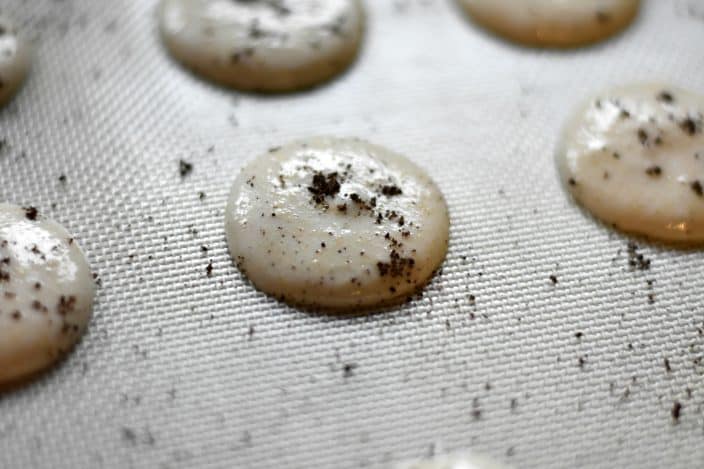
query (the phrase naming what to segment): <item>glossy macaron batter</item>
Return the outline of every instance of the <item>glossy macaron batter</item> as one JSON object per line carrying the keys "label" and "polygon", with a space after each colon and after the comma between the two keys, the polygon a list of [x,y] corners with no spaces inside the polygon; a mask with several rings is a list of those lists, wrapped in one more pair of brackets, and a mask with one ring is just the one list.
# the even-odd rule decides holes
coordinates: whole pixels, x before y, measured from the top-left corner
{"label": "glossy macaron batter", "polygon": [[255,159],[244,168],[233,185],[226,212],[226,232],[231,254],[239,267],[259,289],[290,303],[315,308],[343,311],[377,307],[402,301],[424,286],[443,261],[448,247],[449,219],[446,203],[438,188],[425,172],[405,158],[385,148],[356,139],[312,138],[275,148]]}
{"label": "glossy macaron batter", "polygon": [[0,14],[0,106],[4,105],[15,95],[22,85],[30,67],[30,48],[29,44],[17,31],[10,19]]}
{"label": "glossy macaron batter", "polygon": [[313,86],[329,79],[345,70],[355,58],[361,43],[364,29],[364,15],[360,0],[162,0],[158,14],[162,38],[172,56],[196,73],[214,82],[237,89],[264,92],[285,92]]}
{"label": "glossy macaron batter", "polygon": [[623,230],[666,241],[691,242],[704,242],[704,96],[666,84],[634,84],[611,89],[599,94],[578,110],[566,128],[557,152],[557,160],[562,180],[578,202],[600,219]]}
{"label": "glossy macaron batter", "polygon": [[90,268],[83,253],[74,238],[59,224],[43,217],[32,207],[23,208],[8,204],[0,204],[0,383],[16,380],[48,367],[72,348],[85,331],[91,316],[95,287]]}
{"label": "glossy macaron batter", "polygon": [[556,47],[575,47],[601,41],[621,31],[631,23],[639,10],[640,0],[461,0],[457,0],[473,19],[486,28],[512,41],[533,46]]}

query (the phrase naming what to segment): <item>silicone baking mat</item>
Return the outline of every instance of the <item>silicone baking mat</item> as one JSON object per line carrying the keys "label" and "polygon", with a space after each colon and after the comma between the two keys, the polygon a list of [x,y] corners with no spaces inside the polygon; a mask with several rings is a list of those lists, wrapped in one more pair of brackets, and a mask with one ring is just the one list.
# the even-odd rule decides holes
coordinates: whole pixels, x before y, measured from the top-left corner
{"label": "silicone baking mat", "polygon": [[[81,243],[101,281],[90,331],[67,361],[26,385],[0,395],[0,468],[385,468],[397,461],[471,447],[522,468],[704,468],[704,253],[696,250],[677,250],[637,240],[638,252],[651,261],[648,271],[630,266],[629,238],[596,222],[565,198],[554,168],[553,151],[562,123],[579,102],[606,86],[633,81],[666,81],[704,93],[704,2],[645,0],[642,13],[629,31],[602,45],[563,53],[515,47],[480,30],[448,0],[368,0],[368,37],[359,60],[343,77],[310,92],[270,97],[242,94],[213,86],[190,75],[167,57],[156,32],[154,0],[4,0],[2,6],[36,42],[36,60],[25,89],[0,115],[0,200],[34,206],[64,224]],[[287,307],[254,290],[231,263],[224,238],[223,211],[229,187],[242,164],[269,148],[312,133],[363,137],[403,153],[429,171],[445,194],[452,213],[451,247],[444,267],[420,299],[378,314],[344,318],[313,314]],[[194,165],[191,173],[180,175],[180,159]],[[676,401],[682,406],[678,422],[671,415]]]}

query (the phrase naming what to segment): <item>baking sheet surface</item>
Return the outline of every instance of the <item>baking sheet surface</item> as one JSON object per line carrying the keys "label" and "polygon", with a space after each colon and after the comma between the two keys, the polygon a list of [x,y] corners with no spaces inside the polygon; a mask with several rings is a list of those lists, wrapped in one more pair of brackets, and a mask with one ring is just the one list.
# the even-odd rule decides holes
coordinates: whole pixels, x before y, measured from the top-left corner
{"label": "baking sheet surface", "polygon": [[[479,30],[449,2],[438,0],[368,0],[369,26],[364,50],[355,66],[338,80],[311,92],[274,97],[241,94],[209,85],[179,68],[163,51],[155,29],[154,0],[0,0],[0,5],[37,41],[36,61],[25,89],[0,115],[0,200],[35,206],[67,227],[81,243],[102,283],[89,333],[66,362],[25,386],[0,395],[0,468],[386,468],[394,461],[472,447],[523,468],[704,468],[704,255],[699,251],[675,250],[640,242],[640,252],[653,262],[648,272],[628,268],[627,238],[598,224],[569,202],[557,181],[552,154],[563,121],[581,100],[606,86],[637,80],[663,80],[704,93],[704,2],[649,0],[633,28],[603,45],[570,52],[539,51],[512,46]],[[421,298],[383,314],[339,319],[290,309],[254,290],[231,264],[224,237],[223,211],[230,184],[243,163],[271,147],[312,133],[363,137],[403,153],[429,171],[445,193],[452,215],[451,247],[443,270]],[[683,404],[679,425],[672,424],[671,410],[676,400]],[[179,176],[180,158],[194,165],[191,175]]]}

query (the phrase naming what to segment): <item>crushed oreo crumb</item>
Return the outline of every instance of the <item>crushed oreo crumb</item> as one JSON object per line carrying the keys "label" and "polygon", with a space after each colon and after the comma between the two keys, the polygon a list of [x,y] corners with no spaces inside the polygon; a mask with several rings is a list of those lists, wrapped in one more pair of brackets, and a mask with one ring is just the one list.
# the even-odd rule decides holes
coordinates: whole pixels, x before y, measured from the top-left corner
{"label": "crushed oreo crumb", "polygon": [[354,376],[354,370],[358,368],[358,365],[354,363],[348,363],[350,364],[345,364],[343,367],[343,377],[345,378],[349,378]]}
{"label": "crushed oreo crumb", "polygon": [[688,117],[681,121],[679,125],[683,132],[690,136],[693,136],[700,131],[701,122],[696,122],[692,117]]}
{"label": "crushed oreo crumb", "polygon": [[669,92],[665,90],[662,90],[657,96],[657,100],[662,102],[669,103],[673,103],[674,99],[673,95]]}
{"label": "crushed oreo crumb", "polygon": [[415,260],[412,258],[407,258],[401,257],[399,253],[395,250],[392,250],[389,262],[378,262],[377,266],[379,273],[382,277],[388,275],[392,277],[399,277],[409,273],[413,268],[415,264]]}
{"label": "crushed oreo crumb", "polygon": [[381,190],[382,194],[389,197],[390,197],[403,194],[402,189],[395,185],[386,185],[381,188]]}
{"label": "crushed oreo crumb", "polygon": [[325,174],[321,172],[316,172],[313,177],[312,184],[308,187],[308,191],[313,195],[313,199],[316,204],[322,204],[327,196],[333,197],[339,193],[341,187],[338,178],[338,173],[336,172]]}
{"label": "crushed oreo crumb", "polygon": [[682,405],[679,401],[675,401],[671,410],[671,414],[673,422],[676,424],[678,423],[680,418],[682,409]]}
{"label": "crushed oreo crumb", "polygon": [[649,270],[651,265],[650,259],[645,258],[643,254],[639,253],[639,247],[635,243],[629,242],[627,246],[627,250],[629,258],[629,266],[634,270]]}
{"label": "crushed oreo crumb", "polygon": [[183,160],[179,160],[179,173],[182,178],[188,176],[193,170],[193,165]]}
{"label": "crushed oreo crumb", "polygon": [[26,218],[32,221],[33,221],[37,220],[38,214],[38,210],[36,207],[30,206],[23,209],[25,213]]}
{"label": "crushed oreo crumb", "polygon": [[646,174],[650,176],[657,177],[661,175],[662,174],[662,170],[660,166],[652,166],[646,169]]}

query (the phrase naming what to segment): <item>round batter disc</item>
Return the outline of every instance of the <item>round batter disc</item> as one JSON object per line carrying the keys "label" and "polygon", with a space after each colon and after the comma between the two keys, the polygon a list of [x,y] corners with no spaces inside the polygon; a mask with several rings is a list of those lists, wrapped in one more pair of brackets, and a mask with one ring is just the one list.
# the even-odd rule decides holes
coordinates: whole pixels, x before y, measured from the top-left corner
{"label": "round batter disc", "polygon": [[30,58],[29,45],[17,32],[9,19],[0,15],[0,106],[9,101],[16,93],[23,83],[29,69],[30,63]]}
{"label": "round batter disc", "polygon": [[667,241],[702,242],[704,237],[704,96],[671,86],[652,84],[637,84],[617,88],[604,92],[579,110],[566,128],[557,153],[558,166],[563,180],[576,200],[600,219],[623,230]]}
{"label": "round batter disc", "polygon": [[226,212],[226,229],[230,252],[238,266],[258,288],[284,301],[308,307],[340,311],[375,307],[403,301],[423,286],[441,264],[447,251],[449,231],[449,216],[444,198],[432,180],[420,169],[405,158],[379,146],[353,139],[313,138],[270,150],[245,167],[233,185]]}
{"label": "round batter disc", "polygon": [[468,13],[479,23],[488,29],[513,41],[533,46],[560,47],[571,47],[589,44],[605,39],[620,31],[630,24],[638,12],[640,0],[462,0],[458,0]]}
{"label": "round batter disc", "polygon": [[78,244],[62,226],[40,216],[34,208],[23,208],[7,204],[0,204],[0,383],[13,381],[48,367],[73,347],[85,330],[90,319],[95,287],[89,266]]}
{"label": "round batter disc", "polygon": [[360,0],[162,0],[159,11],[159,19],[162,38],[170,52],[175,58],[198,74],[218,83],[238,89],[265,92],[281,92],[310,87],[325,81],[345,70],[356,57],[363,36],[364,18]]}

